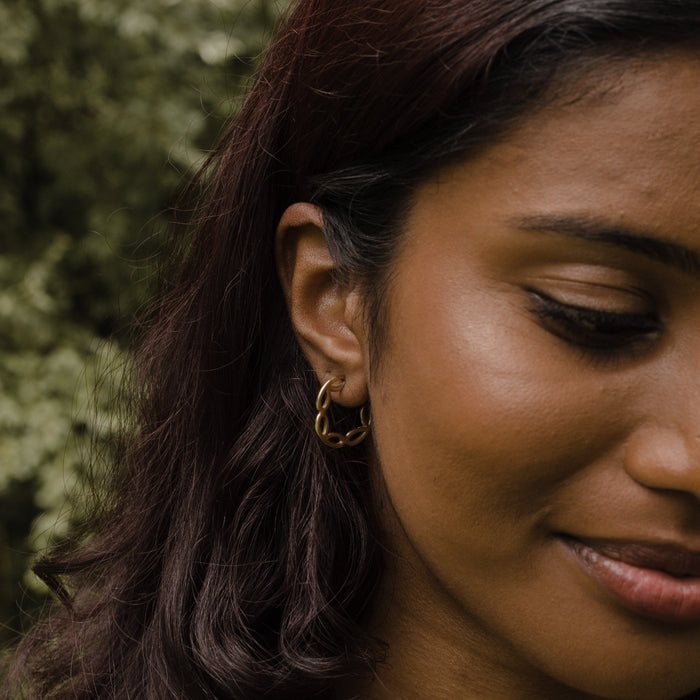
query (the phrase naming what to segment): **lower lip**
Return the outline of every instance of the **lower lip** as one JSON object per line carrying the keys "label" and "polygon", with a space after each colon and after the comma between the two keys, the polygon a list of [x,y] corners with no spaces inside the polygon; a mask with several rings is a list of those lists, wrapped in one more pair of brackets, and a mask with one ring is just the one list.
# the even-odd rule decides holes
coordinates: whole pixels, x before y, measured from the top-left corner
{"label": "lower lip", "polygon": [[670,623],[691,623],[700,621],[700,577],[677,578],[658,570],[640,567],[608,557],[581,541],[566,538],[564,542],[586,572],[600,585],[611,593],[626,608],[638,614]]}

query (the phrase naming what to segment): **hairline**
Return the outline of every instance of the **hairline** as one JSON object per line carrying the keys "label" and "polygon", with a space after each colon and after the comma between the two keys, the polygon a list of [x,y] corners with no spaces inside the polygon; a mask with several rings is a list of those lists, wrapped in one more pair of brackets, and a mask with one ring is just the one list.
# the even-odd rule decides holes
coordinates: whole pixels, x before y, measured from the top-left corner
{"label": "hairline", "polygon": [[[519,133],[524,124],[535,120],[543,113],[554,108],[578,105],[592,106],[615,99],[632,86],[618,81],[625,75],[638,75],[655,65],[683,56],[693,57],[700,63],[700,40],[676,45],[657,45],[642,47],[630,54],[623,54],[619,45],[592,47],[591,51],[569,59],[557,68],[552,80],[535,102],[513,118],[474,148],[467,147],[462,151],[457,151],[444,162],[422,173],[405,197],[396,222],[397,242],[391,262],[375,282],[374,288],[368,289],[366,284],[360,284],[362,324],[369,339],[370,381],[381,381],[381,369],[383,360],[391,345],[391,313],[393,283],[404,247],[406,228],[425,186],[450,176],[451,171],[467,163],[488,149],[507,142],[512,137]],[[569,85],[568,80],[573,77],[574,81]]]}

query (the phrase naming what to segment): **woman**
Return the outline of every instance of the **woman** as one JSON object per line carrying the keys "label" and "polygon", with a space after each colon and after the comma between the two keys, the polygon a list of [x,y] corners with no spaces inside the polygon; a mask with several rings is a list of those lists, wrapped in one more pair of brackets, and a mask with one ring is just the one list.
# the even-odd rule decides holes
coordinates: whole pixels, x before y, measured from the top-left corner
{"label": "woman", "polygon": [[111,503],[83,545],[43,561],[38,571],[67,602],[25,641],[12,675],[30,697],[237,698],[567,698],[670,699],[692,695],[700,686],[700,223],[700,2],[690,0],[300,0],[278,34],[239,117],[217,150],[194,231],[138,357],[139,426],[120,462]]}

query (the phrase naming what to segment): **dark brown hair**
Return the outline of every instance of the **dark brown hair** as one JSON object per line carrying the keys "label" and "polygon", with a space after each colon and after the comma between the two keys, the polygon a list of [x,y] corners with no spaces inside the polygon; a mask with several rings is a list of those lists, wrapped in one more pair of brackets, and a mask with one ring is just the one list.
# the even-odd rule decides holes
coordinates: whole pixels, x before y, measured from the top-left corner
{"label": "dark brown hair", "polygon": [[343,452],[322,447],[313,433],[315,380],[295,339],[275,272],[272,237],[283,210],[294,201],[311,201],[322,207],[328,244],[341,273],[361,280],[377,358],[381,353],[382,299],[413,190],[431,173],[491,142],[574,72],[697,41],[700,34],[699,0],[303,0],[295,3],[271,47],[239,115],[204,170],[200,206],[177,268],[154,310],[152,323],[136,357],[133,387],[137,421],[117,462],[113,487],[86,540],[50,554],[35,569],[63,599],[63,605],[26,636],[11,671],[15,691],[42,698],[329,698],[338,679],[369,671],[381,657],[381,646],[362,633],[362,617],[382,572],[381,548],[372,515],[366,445]]}

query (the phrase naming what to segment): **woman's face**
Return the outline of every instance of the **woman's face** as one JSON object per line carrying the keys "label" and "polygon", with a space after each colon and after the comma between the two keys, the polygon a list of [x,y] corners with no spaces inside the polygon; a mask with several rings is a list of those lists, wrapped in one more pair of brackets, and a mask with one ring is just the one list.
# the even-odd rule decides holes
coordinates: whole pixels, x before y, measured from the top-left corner
{"label": "woman's face", "polygon": [[383,480],[382,513],[394,553],[374,620],[374,630],[389,643],[389,659],[376,696],[411,698],[429,681],[428,697],[503,697],[676,698],[700,686],[700,60],[682,55],[628,70],[609,90],[564,106],[547,106],[481,155],[423,185],[415,199],[387,299],[388,335],[370,390],[375,446]]}

